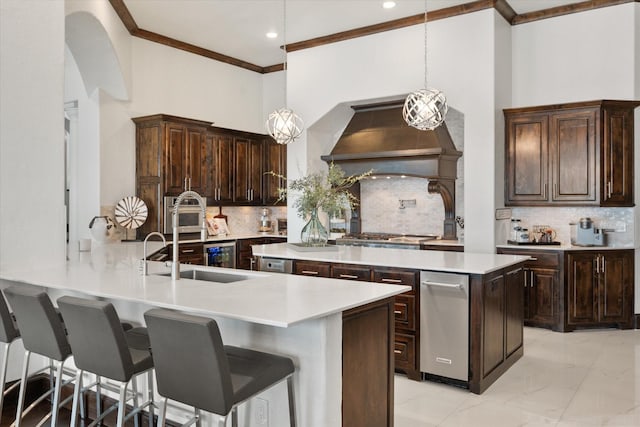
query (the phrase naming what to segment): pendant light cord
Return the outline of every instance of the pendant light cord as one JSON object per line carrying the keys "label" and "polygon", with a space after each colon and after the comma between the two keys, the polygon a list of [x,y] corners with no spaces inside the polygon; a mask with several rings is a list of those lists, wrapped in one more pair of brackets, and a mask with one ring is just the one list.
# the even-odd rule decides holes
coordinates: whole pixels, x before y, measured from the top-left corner
{"label": "pendant light cord", "polygon": [[284,100],[285,108],[288,108],[287,79],[287,70],[288,66],[287,61],[287,46],[286,41],[287,43],[286,32],[286,0],[283,0],[283,40],[284,60],[283,64],[284,86]]}
{"label": "pendant light cord", "polygon": [[425,0],[424,3],[424,89],[428,89],[427,82],[427,0]]}

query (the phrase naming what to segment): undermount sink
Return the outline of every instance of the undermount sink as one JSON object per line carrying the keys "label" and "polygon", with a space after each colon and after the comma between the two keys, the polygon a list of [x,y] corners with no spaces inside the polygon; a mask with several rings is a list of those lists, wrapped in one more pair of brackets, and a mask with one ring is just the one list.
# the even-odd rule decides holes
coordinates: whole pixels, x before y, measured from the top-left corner
{"label": "undermount sink", "polygon": [[[246,280],[250,278],[249,276],[240,274],[231,274],[227,273],[210,271],[202,270],[186,270],[180,272],[180,278],[187,279],[206,281],[222,283],[229,283]],[[171,276],[171,273],[162,273],[161,276]]]}

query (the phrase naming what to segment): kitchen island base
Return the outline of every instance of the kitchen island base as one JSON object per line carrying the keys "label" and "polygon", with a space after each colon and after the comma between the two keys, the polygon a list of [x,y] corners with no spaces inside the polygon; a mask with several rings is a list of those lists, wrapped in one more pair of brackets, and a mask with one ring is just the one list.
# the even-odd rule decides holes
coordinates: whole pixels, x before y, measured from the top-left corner
{"label": "kitchen island base", "polygon": [[[422,380],[435,372],[425,372],[424,366],[420,366],[420,349],[423,332],[420,323],[425,307],[421,302],[421,285],[417,279],[423,271],[460,274],[469,276],[468,329],[468,374],[467,381],[442,378],[443,382],[466,386],[472,393],[481,394],[523,355],[524,264],[528,257],[505,255],[481,254],[434,251],[410,251],[398,249],[340,246],[338,252],[300,252],[292,251],[282,244],[253,246],[253,251],[257,257],[271,260],[275,259],[292,261],[294,274],[333,277],[356,281],[395,283],[411,286],[411,289],[394,297],[394,317],[395,325],[394,348],[395,370],[406,374],[410,379]],[[447,331],[447,322],[443,319],[437,327]]]}

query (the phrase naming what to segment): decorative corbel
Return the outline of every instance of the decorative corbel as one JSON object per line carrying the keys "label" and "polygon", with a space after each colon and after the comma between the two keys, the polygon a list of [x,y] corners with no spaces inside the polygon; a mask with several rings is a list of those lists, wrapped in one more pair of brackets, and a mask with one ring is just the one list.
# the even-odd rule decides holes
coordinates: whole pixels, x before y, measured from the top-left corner
{"label": "decorative corbel", "polygon": [[433,180],[429,180],[428,187],[428,192],[434,194],[440,194],[443,201],[445,214],[443,236],[443,240],[457,240],[457,235],[455,217],[455,180],[445,179],[435,179]]}

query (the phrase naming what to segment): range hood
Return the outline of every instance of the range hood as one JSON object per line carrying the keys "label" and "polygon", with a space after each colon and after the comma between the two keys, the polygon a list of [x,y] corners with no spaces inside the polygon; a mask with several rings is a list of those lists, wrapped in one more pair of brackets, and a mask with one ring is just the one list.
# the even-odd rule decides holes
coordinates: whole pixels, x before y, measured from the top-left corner
{"label": "range hood", "polygon": [[457,162],[463,153],[456,149],[445,123],[431,131],[421,131],[407,125],[402,116],[403,100],[388,103],[353,106],[355,113],[330,154],[321,156],[322,160],[339,165],[348,175],[357,174],[373,170],[375,175],[388,175],[421,177],[429,180],[428,192],[440,194],[444,202],[445,217],[443,239],[456,239],[455,208],[455,185]]}

